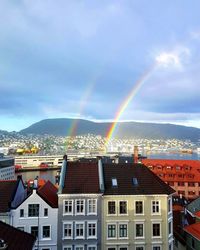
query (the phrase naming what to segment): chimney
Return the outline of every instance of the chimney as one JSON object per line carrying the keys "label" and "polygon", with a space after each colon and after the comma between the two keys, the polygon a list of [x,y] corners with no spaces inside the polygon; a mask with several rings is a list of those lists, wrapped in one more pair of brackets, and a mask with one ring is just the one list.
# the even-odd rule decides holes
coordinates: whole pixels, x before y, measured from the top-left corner
{"label": "chimney", "polygon": [[63,186],[64,188],[65,177],[67,169],[67,155],[64,155],[63,158],[63,162],[61,170],[59,185],[59,189],[58,192],[60,195],[62,192]]}
{"label": "chimney", "polygon": [[38,177],[37,175],[33,182],[33,188],[36,189],[38,188]]}
{"label": "chimney", "polygon": [[138,146],[134,146],[134,163],[138,163]]}
{"label": "chimney", "polygon": [[105,188],[104,183],[103,168],[102,161],[101,157],[98,157],[98,167],[99,181],[99,187],[101,192],[104,192]]}
{"label": "chimney", "polygon": [[119,164],[119,155],[115,155],[114,158],[116,164]]}

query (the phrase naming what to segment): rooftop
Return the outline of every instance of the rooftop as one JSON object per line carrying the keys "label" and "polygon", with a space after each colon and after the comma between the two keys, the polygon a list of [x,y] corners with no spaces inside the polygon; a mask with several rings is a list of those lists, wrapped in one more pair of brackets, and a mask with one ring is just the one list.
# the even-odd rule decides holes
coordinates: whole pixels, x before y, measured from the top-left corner
{"label": "rooftop", "polygon": [[9,180],[5,181],[1,180],[0,183],[0,213],[8,212],[10,209],[10,205],[9,205],[12,201],[14,197],[16,190],[17,190],[18,180]]}
{"label": "rooftop", "polygon": [[53,208],[58,208],[58,198],[57,194],[58,190],[50,181],[47,181],[44,185],[37,190],[38,195],[43,199]]}
{"label": "rooftop", "polygon": [[0,221],[0,238],[4,240],[4,241],[8,246],[8,248],[6,249],[13,250],[32,250],[36,239],[35,238],[35,237],[28,233],[24,232],[9,225]]}
{"label": "rooftop", "polygon": [[191,235],[197,239],[200,240],[200,223],[194,223],[196,224],[189,225],[185,227],[184,226],[184,231]]}
{"label": "rooftop", "polygon": [[67,167],[64,187],[62,191],[63,194],[75,194],[80,193],[84,194],[91,193],[100,193],[99,186],[98,164],[99,163],[95,162],[97,163],[91,162],[67,162]]}
{"label": "rooftop", "polygon": [[[148,168],[141,164],[104,164],[104,170],[105,190],[105,194],[108,195],[145,195],[160,194],[164,194],[168,195],[176,192],[172,188],[165,183],[152,172]],[[111,181],[114,177],[117,181],[117,185],[113,186]]]}

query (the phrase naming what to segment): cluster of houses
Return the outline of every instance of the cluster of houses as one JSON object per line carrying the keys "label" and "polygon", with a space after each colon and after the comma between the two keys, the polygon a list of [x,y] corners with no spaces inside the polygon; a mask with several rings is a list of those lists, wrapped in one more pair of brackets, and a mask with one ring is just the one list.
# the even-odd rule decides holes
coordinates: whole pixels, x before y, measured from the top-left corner
{"label": "cluster of houses", "polygon": [[[25,249],[42,250],[154,250],[162,250],[183,249],[178,247],[179,242],[186,250],[186,242],[182,243],[177,236],[178,243],[175,244],[173,230],[173,213],[172,206],[174,190],[157,176],[143,164],[133,163],[102,163],[100,157],[97,161],[87,162],[69,162],[65,156],[63,164],[58,188],[50,182],[46,182],[43,186],[39,187],[36,181],[32,191],[28,192],[22,181],[21,177],[15,180],[0,181],[0,245],[2,240],[6,246],[9,244],[9,239],[12,235],[3,234],[3,227],[8,227],[16,231],[20,234],[24,233],[24,245],[32,243],[31,248],[24,248]],[[185,233],[193,237],[192,231],[188,225],[185,229]],[[11,247],[6,249],[24,249],[22,245],[18,248],[16,243],[14,248]],[[188,240],[192,245],[199,244],[194,240]],[[32,237],[26,244],[25,237]],[[195,212],[189,211],[191,216]],[[195,222],[198,228],[198,221]]]}

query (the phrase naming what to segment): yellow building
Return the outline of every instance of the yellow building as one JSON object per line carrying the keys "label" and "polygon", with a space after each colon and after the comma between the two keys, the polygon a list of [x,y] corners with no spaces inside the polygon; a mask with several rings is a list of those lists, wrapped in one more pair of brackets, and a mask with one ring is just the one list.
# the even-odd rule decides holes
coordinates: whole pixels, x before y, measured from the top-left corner
{"label": "yellow building", "polygon": [[162,181],[159,178],[143,165],[139,164],[105,164],[103,168],[104,172],[105,191],[103,197],[102,210],[102,245],[101,249],[108,250],[173,250],[173,231],[172,202],[172,195],[175,191]]}

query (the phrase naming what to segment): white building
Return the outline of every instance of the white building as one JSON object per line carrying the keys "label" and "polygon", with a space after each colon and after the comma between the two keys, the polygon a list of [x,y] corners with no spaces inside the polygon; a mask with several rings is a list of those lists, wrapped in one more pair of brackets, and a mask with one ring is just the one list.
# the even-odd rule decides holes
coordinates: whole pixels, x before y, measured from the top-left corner
{"label": "white building", "polygon": [[15,172],[14,159],[9,157],[5,157],[0,155],[0,180],[13,180],[15,177]]}
{"label": "white building", "polygon": [[52,183],[48,181],[45,185],[38,189],[39,190],[34,189],[31,195],[28,196],[17,208],[12,210],[13,222],[13,226],[17,228],[32,234],[38,238],[35,244],[34,250],[57,250],[57,230],[58,210],[58,206],[57,189]]}

